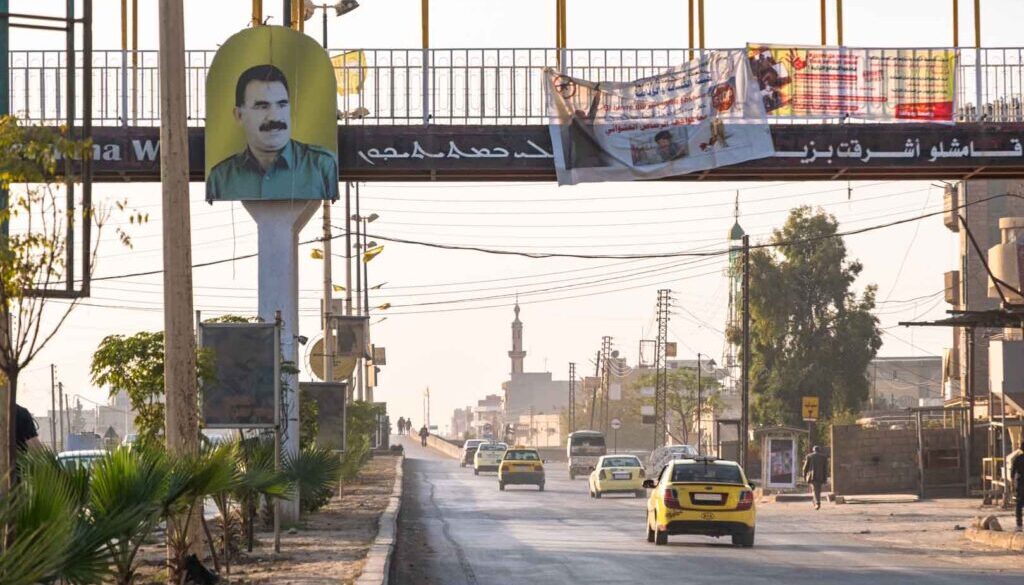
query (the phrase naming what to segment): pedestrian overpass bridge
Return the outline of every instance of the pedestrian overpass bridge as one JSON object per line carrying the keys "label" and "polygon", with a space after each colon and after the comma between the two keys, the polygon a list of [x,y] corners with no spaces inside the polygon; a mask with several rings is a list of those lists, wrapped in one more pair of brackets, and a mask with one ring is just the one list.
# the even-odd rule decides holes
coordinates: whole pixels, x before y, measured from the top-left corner
{"label": "pedestrian overpass bridge", "polygon": [[[700,50],[678,49],[366,49],[337,69],[339,77],[361,87],[338,97],[340,179],[347,181],[554,181],[555,173],[541,70],[553,66],[572,76],[597,81],[626,81],[656,74],[667,67],[683,63]],[[776,156],[672,178],[676,180],[855,180],[1024,178],[1024,48],[960,49],[955,124],[898,123],[864,123],[834,119],[771,120]],[[159,181],[159,83],[156,51],[94,51],[87,64],[81,51],[73,59],[78,86],[87,75],[93,87],[87,100],[78,90],[75,126],[85,125],[81,113],[88,107],[93,141],[93,178],[98,181]],[[63,51],[11,51],[11,112],[29,124],[57,126],[67,123],[67,54]],[[206,73],[216,51],[188,51],[186,76],[192,180],[203,181],[203,132]],[[333,56],[347,51],[331,50]]]}

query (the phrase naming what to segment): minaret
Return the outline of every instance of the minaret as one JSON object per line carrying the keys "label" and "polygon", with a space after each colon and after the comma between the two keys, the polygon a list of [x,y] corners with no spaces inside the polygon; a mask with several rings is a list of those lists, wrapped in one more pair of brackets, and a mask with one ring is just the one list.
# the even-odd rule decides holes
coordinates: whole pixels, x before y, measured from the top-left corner
{"label": "minaret", "polygon": [[[742,297],[741,284],[742,270],[739,264],[742,250],[742,240],[745,233],[739,222],[740,211],[739,206],[739,193],[737,190],[734,211],[734,224],[729,233],[729,265],[727,272],[730,281],[729,294],[728,320],[727,327],[735,329],[741,327],[739,307],[742,303]],[[735,370],[739,367],[738,354],[738,346],[726,341],[724,363],[731,377],[735,375]]]}
{"label": "minaret", "polygon": [[523,349],[522,338],[522,331],[523,325],[519,318],[520,309],[517,299],[514,308],[515,318],[512,324],[512,350],[507,353],[511,359],[511,373],[523,373],[523,363],[526,353]]}

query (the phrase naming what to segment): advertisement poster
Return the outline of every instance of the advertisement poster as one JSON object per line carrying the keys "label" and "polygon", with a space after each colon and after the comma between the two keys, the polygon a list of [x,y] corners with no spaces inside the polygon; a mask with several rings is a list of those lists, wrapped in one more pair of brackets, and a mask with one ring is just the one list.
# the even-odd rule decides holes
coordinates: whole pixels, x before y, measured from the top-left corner
{"label": "advertisement poster", "polygon": [[216,53],[206,80],[205,169],[207,200],[311,200],[334,199],[338,198],[337,91],[338,85],[331,61],[324,49],[308,36],[285,27],[258,26],[236,34],[226,41]]}
{"label": "advertisement poster", "polygon": [[852,118],[874,121],[897,121],[952,122],[954,118],[957,52],[953,49],[868,49],[766,45],[750,44],[747,48],[750,67],[757,82],[767,115],[771,117]]}
{"label": "advertisement poster", "polygon": [[652,179],[674,176],[771,156],[774,149],[759,90],[752,77],[743,51],[712,51],[706,55],[659,75],[628,82],[593,82],[563,75],[550,68],[546,70],[550,127],[557,177],[560,185],[594,182]]}
{"label": "advertisement poster", "polygon": [[792,487],[795,483],[794,441],[790,439],[779,439],[771,438],[769,442],[769,477],[768,481],[769,487]]}
{"label": "advertisement poster", "polygon": [[275,401],[277,394],[277,382],[274,377],[277,371],[277,328],[273,323],[239,324],[202,323],[200,330],[200,346],[212,353],[214,370],[213,379],[204,381],[202,388],[202,413],[204,425],[210,428],[245,428],[272,427],[275,423]]}

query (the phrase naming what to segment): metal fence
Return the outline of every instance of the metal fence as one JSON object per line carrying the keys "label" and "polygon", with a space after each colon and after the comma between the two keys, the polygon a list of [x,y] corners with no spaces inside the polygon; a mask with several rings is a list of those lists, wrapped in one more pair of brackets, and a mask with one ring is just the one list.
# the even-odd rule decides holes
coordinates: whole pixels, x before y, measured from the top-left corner
{"label": "metal fence", "polygon": [[[542,73],[544,67],[560,67],[566,74],[596,81],[626,81],[655,74],[667,67],[685,63],[691,56],[688,49],[582,49],[520,48],[512,49],[366,49],[364,82],[360,91],[338,97],[339,116],[348,124],[392,125],[413,124],[543,124],[547,122]],[[150,126],[159,124],[159,83],[156,51],[114,51],[93,52],[93,124],[101,126],[132,125]],[[959,121],[1024,122],[1021,94],[1024,89],[1024,48],[960,49],[958,64],[957,109]],[[67,57],[64,51],[11,51],[10,112],[31,124],[61,124],[65,117]],[[205,118],[205,76],[215,51],[187,51],[186,85],[190,125],[201,126]],[[83,53],[77,53],[74,60],[79,88],[82,82]],[[836,119],[774,120],[778,123],[840,122]],[[359,64],[339,69],[342,74],[359,74]],[[330,50],[332,56],[345,51]]]}

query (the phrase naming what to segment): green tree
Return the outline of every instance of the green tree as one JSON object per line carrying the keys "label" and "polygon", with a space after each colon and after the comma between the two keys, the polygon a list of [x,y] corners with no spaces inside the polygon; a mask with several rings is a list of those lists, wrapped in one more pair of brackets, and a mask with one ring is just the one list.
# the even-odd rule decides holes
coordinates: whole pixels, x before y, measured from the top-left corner
{"label": "green tree", "polygon": [[[89,143],[70,140],[64,133],[48,129],[22,126],[15,117],[0,116],[0,196],[9,190],[9,197],[0,197],[0,389],[6,384],[8,390],[0,400],[0,483],[0,500],[4,497],[10,470],[14,464],[15,450],[12,419],[20,374],[55,336],[77,304],[77,297],[69,302],[51,303],[56,289],[64,290],[69,269],[65,264],[69,242],[66,236],[69,225],[76,215],[66,210],[64,196],[54,185],[59,161],[64,158],[79,158],[90,150]],[[93,222],[95,239],[84,253],[89,255],[95,270],[97,245],[111,210],[104,206],[81,210],[82,221]],[[119,228],[117,232],[122,243],[130,246],[131,241],[127,233]],[[131,223],[146,221],[146,216],[140,214],[131,216]],[[123,210],[123,202],[116,206]]]}
{"label": "green tree", "polygon": [[[829,419],[833,412],[855,411],[868,396],[869,385],[865,370],[882,344],[877,319],[872,313],[875,305],[876,286],[868,285],[859,296],[851,289],[862,270],[861,262],[848,259],[844,240],[837,235],[839,224],[832,215],[804,206],[792,210],[783,227],[775,231],[768,242],[773,245],[751,251],[750,301],[751,319],[751,388],[753,421],[760,424],[801,424],[801,396],[819,397],[821,419]],[[729,330],[730,339],[736,343],[740,338],[740,331]]]}
{"label": "green tree", "polygon": [[[696,370],[691,368],[680,368],[667,371],[666,398],[667,416],[671,432],[683,443],[690,444],[690,432],[694,430],[698,409],[697,377]],[[705,413],[721,407],[721,401],[717,394],[721,384],[710,375],[701,375],[701,400]],[[640,377],[634,385],[635,389],[646,387],[656,387],[656,375],[653,371]],[[654,405],[654,397],[640,397],[636,394],[637,407],[629,409],[639,412],[639,405]],[[711,429],[704,429],[706,433]]]}
{"label": "green tree", "polygon": [[[131,336],[111,335],[104,338],[93,355],[90,371],[93,383],[102,386],[109,386],[111,396],[122,390],[126,392],[137,417],[136,422],[139,432],[138,441],[151,442],[159,439],[163,433],[165,419],[162,398],[164,391],[164,332],[140,332]],[[200,382],[213,379],[213,359],[210,352],[200,349],[197,353],[197,377]]]}

